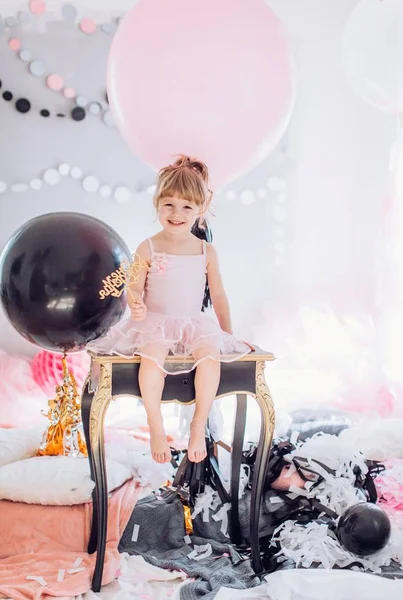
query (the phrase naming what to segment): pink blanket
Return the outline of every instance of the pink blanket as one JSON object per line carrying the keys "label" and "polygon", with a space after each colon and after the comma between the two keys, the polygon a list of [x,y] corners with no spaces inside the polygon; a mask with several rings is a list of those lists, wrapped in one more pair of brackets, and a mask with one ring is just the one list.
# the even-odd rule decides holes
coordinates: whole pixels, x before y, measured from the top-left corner
{"label": "pink blanket", "polygon": [[[89,537],[92,514],[92,503],[73,506],[42,506],[4,501],[0,501],[0,596],[17,600],[45,600],[50,597],[72,597],[90,590],[96,555],[87,555],[86,550]],[[131,480],[112,493],[109,502],[109,511],[107,545],[102,585],[110,583],[115,577],[119,564],[118,543],[139,496],[141,488],[137,483]],[[38,580],[27,579],[27,575],[42,578]]]}

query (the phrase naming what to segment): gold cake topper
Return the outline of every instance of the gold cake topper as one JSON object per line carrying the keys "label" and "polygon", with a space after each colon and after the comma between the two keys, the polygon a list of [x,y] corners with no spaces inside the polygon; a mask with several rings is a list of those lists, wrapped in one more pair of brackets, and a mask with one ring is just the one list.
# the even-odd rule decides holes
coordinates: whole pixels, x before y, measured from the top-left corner
{"label": "gold cake topper", "polygon": [[99,295],[102,301],[108,297],[108,296],[119,297],[133,284],[137,283],[139,280],[141,271],[144,269],[148,269],[148,265],[138,254],[134,254],[132,262],[126,260],[122,261],[120,267],[105,278],[102,282],[103,288],[99,290]]}

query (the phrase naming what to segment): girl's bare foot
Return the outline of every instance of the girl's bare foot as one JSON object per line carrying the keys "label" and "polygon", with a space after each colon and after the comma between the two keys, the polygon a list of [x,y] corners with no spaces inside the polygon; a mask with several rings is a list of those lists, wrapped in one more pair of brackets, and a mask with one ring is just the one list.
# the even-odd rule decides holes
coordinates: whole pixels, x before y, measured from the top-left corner
{"label": "girl's bare foot", "polygon": [[201,462],[207,455],[205,440],[205,423],[192,422],[190,426],[190,437],[188,447],[188,452],[187,454],[190,461],[197,463]]}
{"label": "girl's bare foot", "polygon": [[150,427],[150,442],[152,458],[158,463],[165,463],[170,462],[171,458],[171,452],[166,436],[164,429],[160,427]]}

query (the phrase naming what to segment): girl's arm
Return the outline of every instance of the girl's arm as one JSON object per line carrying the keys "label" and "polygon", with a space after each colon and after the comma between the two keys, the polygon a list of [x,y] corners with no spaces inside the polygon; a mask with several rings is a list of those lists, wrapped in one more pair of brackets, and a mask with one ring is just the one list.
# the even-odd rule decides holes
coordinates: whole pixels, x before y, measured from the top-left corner
{"label": "girl's arm", "polygon": [[[147,274],[147,268],[145,268],[140,270],[138,282],[134,283],[129,286],[127,298],[129,307],[132,311],[135,310],[139,303],[141,304],[143,303],[142,298],[144,290]],[[137,254],[141,259],[148,267],[150,264],[151,254],[148,242],[145,239],[139,246],[136,250],[134,256]]]}
{"label": "girl's arm", "polygon": [[207,244],[207,275],[212,304],[219,323],[222,330],[230,334],[233,334],[231,321],[229,303],[224,288],[219,266],[218,257],[216,250],[211,244]]}

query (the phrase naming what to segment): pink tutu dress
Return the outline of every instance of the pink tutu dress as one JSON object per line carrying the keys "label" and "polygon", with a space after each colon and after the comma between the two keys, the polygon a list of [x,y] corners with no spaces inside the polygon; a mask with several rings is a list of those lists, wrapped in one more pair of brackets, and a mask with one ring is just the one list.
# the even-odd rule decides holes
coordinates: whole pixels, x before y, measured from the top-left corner
{"label": "pink tutu dress", "polygon": [[[206,280],[206,243],[203,241],[203,255],[174,255],[155,252],[151,240],[148,240],[151,251],[151,262],[146,280],[143,300],[147,308],[146,318],[142,321],[133,321],[129,307],[120,322],[109,331],[107,335],[90,343],[88,349],[98,354],[118,355],[127,358],[139,355],[154,360],[165,373],[187,373],[203,360],[215,357],[207,353],[195,363],[186,362],[186,358],[191,358],[194,351],[203,347],[212,347],[219,351],[220,361],[229,362],[235,361],[250,352],[250,347],[222,330],[214,317],[202,311]],[[159,358],[152,355],[151,345],[165,345],[166,354],[184,356],[183,362],[161,363]]]}

